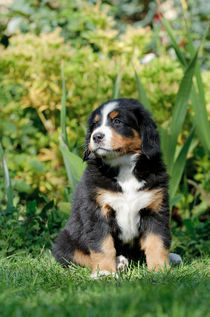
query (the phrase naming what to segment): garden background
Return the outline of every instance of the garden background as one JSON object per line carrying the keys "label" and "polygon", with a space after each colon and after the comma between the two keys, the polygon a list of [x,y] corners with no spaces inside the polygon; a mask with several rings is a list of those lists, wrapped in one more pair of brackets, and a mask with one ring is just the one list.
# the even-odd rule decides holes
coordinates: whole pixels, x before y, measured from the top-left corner
{"label": "garden background", "polygon": [[[67,288],[72,300],[69,304],[75,313],[97,315],[101,310],[109,316],[122,305],[122,312],[135,316],[139,303],[134,301],[126,306],[125,294],[131,284],[119,284],[145,277],[144,285],[135,284],[134,290],[129,288],[132,300],[136,291],[145,291],[145,298],[152,303],[149,293],[154,295],[154,307],[141,306],[141,314],[147,316],[151,313],[163,317],[169,307],[173,315],[186,316],[185,306],[172,306],[164,287],[160,290],[160,298],[155,296],[156,292],[150,288],[151,283],[173,285],[174,280],[186,281],[188,288],[178,295],[182,299],[185,293],[195,291],[195,280],[188,278],[196,274],[202,283],[199,287],[202,294],[198,299],[206,300],[206,273],[209,249],[209,214],[210,165],[209,161],[210,135],[208,117],[210,113],[210,66],[208,21],[210,13],[210,4],[203,0],[186,1],[118,0],[99,1],[45,0],[0,0],[0,192],[0,249],[4,294],[0,298],[2,313],[9,316],[17,314],[42,315],[61,313],[59,307],[64,301],[62,290]],[[162,148],[170,177],[171,228],[173,237],[172,251],[181,254],[185,265],[167,277],[156,275],[148,275],[145,268],[133,267],[117,285],[108,284],[104,290],[104,284],[86,284],[89,271],[72,266],[72,276],[67,273],[52,260],[49,249],[58,232],[64,225],[69,216],[73,190],[84,168],[82,161],[87,118],[90,112],[106,100],[120,96],[139,99],[152,113],[160,131]],[[207,310],[206,306],[199,310],[195,299],[189,306],[189,316],[203,316]],[[106,296],[102,306],[94,311],[93,306],[98,304],[95,294],[105,291]],[[41,295],[32,300],[34,292],[51,292],[53,288],[57,293],[43,299]],[[114,295],[116,307],[107,307],[109,293]],[[81,297],[84,289],[88,291],[91,297]],[[12,289],[16,289],[18,296],[12,299]],[[29,299],[20,309],[24,297]],[[122,294],[117,298],[116,286]],[[80,299],[74,297],[74,287]],[[37,307],[32,313],[31,307]],[[67,309],[63,314],[69,314]],[[28,291],[32,297],[28,298]]]}

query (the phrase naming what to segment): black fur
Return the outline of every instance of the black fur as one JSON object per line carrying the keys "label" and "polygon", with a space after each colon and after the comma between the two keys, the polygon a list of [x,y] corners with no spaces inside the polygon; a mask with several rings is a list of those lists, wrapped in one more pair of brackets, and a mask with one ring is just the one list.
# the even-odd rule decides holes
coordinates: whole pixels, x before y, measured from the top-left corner
{"label": "black fur", "polygon": [[139,236],[129,243],[125,244],[119,238],[120,229],[117,223],[114,210],[111,211],[108,218],[103,215],[95,199],[97,189],[102,188],[114,192],[122,192],[120,185],[115,181],[119,171],[119,167],[113,168],[106,164],[102,158],[97,157],[90,151],[88,147],[92,131],[100,124],[100,120],[95,123],[94,118],[100,113],[106,103],[102,105],[91,114],[88,120],[88,126],[85,144],[84,160],[88,163],[87,167],[80,181],[74,194],[70,218],[65,227],[58,236],[53,246],[53,254],[58,261],[65,265],[73,261],[74,251],[79,250],[86,254],[90,254],[91,251],[97,252],[101,252],[101,245],[107,235],[111,234],[114,239],[114,243],[117,255],[122,255],[134,260],[139,260],[142,254],[139,244],[139,239],[150,232],[154,233],[161,237],[166,249],[170,248],[171,237],[169,226],[168,180],[166,169],[161,157],[159,134],[154,123],[149,114],[137,100],[121,98],[116,100],[119,104],[118,108],[120,113],[118,118],[124,123],[122,124],[113,121],[109,123],[120,135],[127,137],[132,137],[133,133],[133,129],[139,133],[142,141],[141,153],[138,158],[133,173],[139,181],[145,180],[144,190],[150,190],[158,188],[162,189],[164,193],[164,197],[161,211],[156,213],[147,208],[140,210]]}

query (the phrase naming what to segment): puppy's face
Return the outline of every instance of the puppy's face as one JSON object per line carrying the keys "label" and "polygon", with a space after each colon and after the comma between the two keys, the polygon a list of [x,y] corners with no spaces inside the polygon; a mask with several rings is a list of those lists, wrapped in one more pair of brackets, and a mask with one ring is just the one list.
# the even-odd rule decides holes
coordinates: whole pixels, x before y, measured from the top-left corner
{"label": "puppy's face", "polygon": [[[88,159],[89,154],[93,152],[96,157],[107,158],[113,158],[127,154],[142,153],[144,145],[144,139],[147,144],[151,141],[149,135],[151,131],[156,132],[155,126],[148,113],[137,100],[123,98],[120,99],[109,101],[103,104],[90,115],[88,122],[88,130],[86,138],[85,151],[85,155],[84,159]],[[152,135],[151,138],[155,139]],[[148,121],[148,124],[145,122]],[[147,127],[144,125],[147,124]]]}

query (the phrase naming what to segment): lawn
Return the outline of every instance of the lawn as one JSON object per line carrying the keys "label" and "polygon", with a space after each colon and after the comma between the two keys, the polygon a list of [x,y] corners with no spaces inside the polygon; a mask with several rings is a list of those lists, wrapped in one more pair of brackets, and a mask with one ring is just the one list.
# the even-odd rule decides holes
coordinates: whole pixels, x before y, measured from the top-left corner
{"label": "lawn", "polygon": [[209,258],[197,259],[189,263],[185,263],[164,273],[154,273],[148,272],[144,266],[131,266],[126,274],[121,275],[118,279],[109,277],[105,277],[100,280],[91,280],[89,277],[89,270],[74,266],[68,270],[63,268],[57,264],[48,251],[44,254],[34,259],[31,255],[18,255],[0,259],[0,313],[1,317],[7,316],[11,317],[14,316],[81,316],[140,316],[151,317],[149,316],[191,317],[210,316],[208,306],[210,299]]}

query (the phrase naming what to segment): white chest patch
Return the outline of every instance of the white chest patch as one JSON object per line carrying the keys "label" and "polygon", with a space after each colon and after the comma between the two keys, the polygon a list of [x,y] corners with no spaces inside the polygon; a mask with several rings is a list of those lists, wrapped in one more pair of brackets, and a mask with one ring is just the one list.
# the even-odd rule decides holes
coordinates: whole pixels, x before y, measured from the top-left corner
{"label": "white chest patch", "polygon": [[113,193],[107,192],[103,193],[101,200],[104,204],[108,204],[115,210],[116,214],[116,219],[119,226],[121,230],[120,239],[125,243],[129,242],[139,235],[140,210],[147,207],[151,202],[154,198],[152,191],[141,190],[145,183],[145,181],[139,182],[133,174],[132,171],[135,166],[130,166],[121,167],[117,180],[122,189],[122,193]]}

